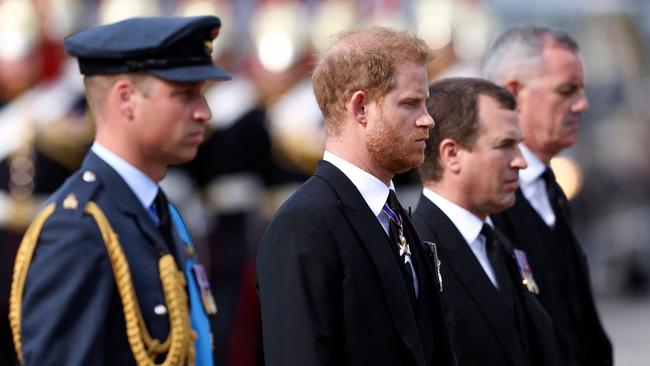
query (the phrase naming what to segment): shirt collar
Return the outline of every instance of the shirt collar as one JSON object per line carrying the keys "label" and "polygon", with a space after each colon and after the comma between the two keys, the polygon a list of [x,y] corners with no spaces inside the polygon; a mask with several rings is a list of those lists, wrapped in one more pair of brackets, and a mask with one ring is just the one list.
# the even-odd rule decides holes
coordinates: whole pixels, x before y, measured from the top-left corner
{"label": "shirt collar", "polygon": [[[423,188],[423,195],[436,205],[453,223],[468,244],[474,242],[478,237],[483,226],[484,222],[475,215],[464,208],[450,201],[444,197],[430,189],[426,188]],[[493,225],[488,215],[486,222],[493,227]]]}
{"label": "shirt collar", "polygon": [[377,216],[382,212],[382,209],[387,200],[389,193],[389,189],[395,190],[392,180],[388,187],[380,180],[376,177],[362,169],[340,157],[326,150],[322,159],[329,162],[342,171],[355,186],[361,194],[373,213]]}
{"label": "shirt collar", "polygon": [[519,143],[519,147],[527,163],[527,168],[523,169],[519,171],[519,179],[522,184],[530,184],[537,180],[544,172],[547,166],[527,147],[523,143]]}
{"label": "shirt collar", "polygon": [[134,193],[145,208],[148,209],[154,201],[159,189],[158,184],[141,171],[96,141],[92,145],[91,150],[115,170],[122,178]]}

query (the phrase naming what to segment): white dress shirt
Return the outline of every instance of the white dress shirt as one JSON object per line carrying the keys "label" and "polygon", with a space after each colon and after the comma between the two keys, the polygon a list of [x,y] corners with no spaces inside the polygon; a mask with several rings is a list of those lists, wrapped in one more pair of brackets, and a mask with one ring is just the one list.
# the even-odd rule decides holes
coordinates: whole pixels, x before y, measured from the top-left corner
{"label": "white dress shirt", "polygon": [[389,233],[389,225],[388,216],[382,210],[383,207],[387,200],[389,193],[389,189],[394,189],[393,181],[387,186],[380,180],[371,174],[353,164],[330,152],[325,151],[323,160],[328,161],[340,170],[346,175],[359,191],[373,213],[377,218],[387,234]]}
{"label": "white dress shirt", "polygon": [[535,154],[522,143],[519,147],[528,165],[527,168],[519,171],[519,184],[523,194],[535,210],[549,227],[554,227],[556,220],[550,201],[547,190],[546,184],[542,176],[547,167]]}
{"label": "white dress shirt", "polygon": [[[361,194],[363,198],[381,225],[387,235],[389,235],[389,220],[388,216],[382,209],[388,198],[389,193],[389,189],[395,190],[392,180],[387,187],[383,182],[373,175],[342,158],[328,151],[324,152],[323,160],[328,161],[340,170],[346,175]],[[406,262],[411,266],[413,277],[413,282],[417,298],[419,293],[417,277],[410,256],[406,255]]]}
{"label": "white dress shirt", "polygon": [[487,256],[485,237],[480,233],[484,223],[494,227],[489,217],[485,222],[464,208],[450,201],[444,197],[430,189],[424,187],[423,195],[436,205],[452,222],[468,245],[483,269],[486,275],[496,288],[498,288],[498,282],[494,271]]}
{"label": "white dress shirt", "polygon": [[159,189],[158,184],[141,171],[99,143],[95,141],[90,149],[118,173],[134,193],[147,212],[150,212],[150,208],[155,199]]}

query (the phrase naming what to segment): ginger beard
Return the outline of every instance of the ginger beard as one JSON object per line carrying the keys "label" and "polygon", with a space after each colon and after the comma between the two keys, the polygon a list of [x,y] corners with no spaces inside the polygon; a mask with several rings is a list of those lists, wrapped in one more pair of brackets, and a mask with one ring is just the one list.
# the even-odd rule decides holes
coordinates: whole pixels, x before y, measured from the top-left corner
{"label": "ginger beard", "polygon": [[374,165],[394,174],[402,173],[407,171],[422,164],[424,160],[425,143],[416,142],[416,140],[428,138],[428,129],[416,127],[415,132],[407,134],[395,125],[390,123],[384,115],[383,111],[380,108],[379,117],[376,123],[368,132],[365,142],[366,148]]}

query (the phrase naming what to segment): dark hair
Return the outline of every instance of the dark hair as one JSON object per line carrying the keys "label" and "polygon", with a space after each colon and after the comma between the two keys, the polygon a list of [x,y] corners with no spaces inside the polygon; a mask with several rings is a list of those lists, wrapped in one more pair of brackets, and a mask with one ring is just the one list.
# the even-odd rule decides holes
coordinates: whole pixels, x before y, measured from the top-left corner
{"label": "dark hair", "polygon": [[464,148],[471,150],[478,136],[478,95],[485,95],[495,100],[504,108],[511,110],[516,110],[516,100],[506,89],[484,79],[472,78],[448,78],[432,83],[429,88],[430,95],[427,101],[427,108],[429,113],[435,121],[435,126],[430,131],[425,150],[425,160],[418,170],[422,180],[438,181],[442,176],[442,167],[439,160],[439,145],[445,138],[450,138],[456,141]]}

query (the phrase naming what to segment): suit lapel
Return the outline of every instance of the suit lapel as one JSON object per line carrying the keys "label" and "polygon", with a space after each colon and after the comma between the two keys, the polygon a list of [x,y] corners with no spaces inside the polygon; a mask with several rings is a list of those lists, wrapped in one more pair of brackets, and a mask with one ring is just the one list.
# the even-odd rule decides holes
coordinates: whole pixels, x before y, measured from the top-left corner
{"label": "suit lapel", "polygon": [[[535,271],[539,268],[547,268],[558,265],[553,263],[551,249],[549,245],[542,245],[538,244],[549,242],[551,229],[546,224],[522,193],[521,189],[516,190],[516,200],[514,206],[496,215],[492,215],[497,226],[503,226],[507,220],[512,233],[515,237],[520,239],[517,245],[526,251],[533,273],[537,273],[538,284],[545,288],[549,280],[544,277],[548,271]],[[502,215],[505,220],[500,219]]]}
{"label": "suit lapel", "polygon": [[487,324],[492,330],[508,356],[516,364],[520,364],[524,356],[520,351],[517,335],[513,330],[517,329],[514,319],[513,309],[509,306],[487,276],[473,253],[458,230],[445,214],[426,197],[421,196],[415,213],[426,223],[429,233],[423,232],[423,236],[429,234],[439,240],[437,244],[441,255],[442,266],[447,266],[451,272],[455,275],[475,303],[485,319]]}
{"label": "suit lapel", "polygon": [[[554,325],[550,317],[546,311],[538,301],[537,298],[528,292],[521,282],[517,281],[515,290],[528,320],[530,340],[536,344],[530,345],[537,348],[537,353],[542,360],[542,364],[547,364],[551,365],[558,364],[559,360],[557,358],[558,352],[558,345]],[[515,279],[521,280],[521,276],[513,253],[517,246],[500,232],[496,229],[495,234],[503,245],[508,255],[508,269]]]}
{"label": "suit lapel", "polygon": [[82,166],[82,170],[90,170],[99,176],[104,184],[110,185],[110,189],[106,190],[114,204],[123,212],[134,219],[140,229],[152,243],[158,243],[169,251],[168,247],[160,232],[140,201],[126,183],[113,168],[91,151],[86,157]]}
{"label": "suit lapel", "polygon": [[409,231],[413,236],[414,246],[418,256],[420,264],[417,269],[417,274],[419,278],[422,278],[421,283],[424,282],[428,283],[428,285],[433,286],[436,284],[430,280],[436,278],[432,267],[427,256],[426,251],[421,239],[416,230],[411,222],[410,218],[402,208],[402,216],[407,219],[404,219],[404,223],[407,227]]}
{"label": "suit lapel", "polygon": [[378,272],[390,312],[396,327],[402,339],[413,355],[418,365],[426,365],[423,351],[411,305],[408,300],[409,296],[400,270],[390,247],[390,242],[379,222],[367,205],[360,193],[344,174],[330,163],[321,161],[315,174],[329,183],[340,197],[342,212],[349,221],[352,227],[357,233],[360,240],[366,248],[369,255]]}

